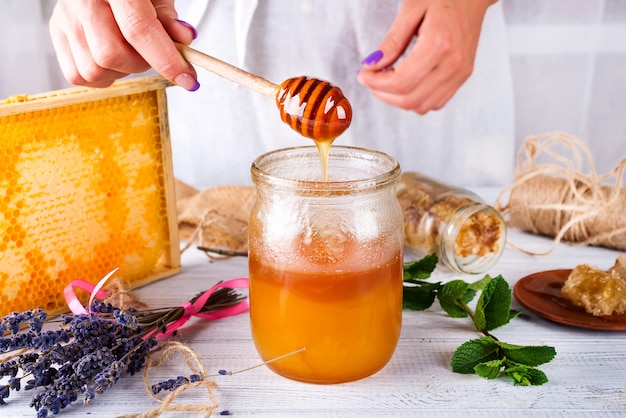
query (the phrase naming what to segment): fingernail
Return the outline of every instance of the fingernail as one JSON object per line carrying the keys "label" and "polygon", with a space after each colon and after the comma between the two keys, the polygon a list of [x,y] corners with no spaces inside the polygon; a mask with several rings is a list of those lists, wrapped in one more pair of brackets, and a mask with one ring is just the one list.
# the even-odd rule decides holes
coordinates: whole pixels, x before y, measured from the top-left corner
{"label": "fingernail", "polygon": [[198,32],[196,28],[187,22],[177,19],[175,20],[184,26],[185,26],[191,29],[193,33],[193,39],[196,39],[198,35]]}
{"label": "fingernail", "polygon": [[380,61],[381,60],[383,56],[383,52],[380,50],[376,50],[370,54],[361,61],[361,64],[366,65],[373,65]]}
{"label": "fingernail", "polygon": [[194,91],[199,90],[200,84],[192,74],[184,73],[177,76],[174,80],[175,84],[189,91]]}

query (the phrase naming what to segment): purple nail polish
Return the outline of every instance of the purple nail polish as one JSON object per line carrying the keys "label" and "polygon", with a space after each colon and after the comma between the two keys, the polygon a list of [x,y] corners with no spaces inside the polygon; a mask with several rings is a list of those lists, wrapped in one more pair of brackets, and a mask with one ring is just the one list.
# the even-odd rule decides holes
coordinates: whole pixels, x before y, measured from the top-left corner
{"label": "purple nail polish", "polygon": [[380,50],[376,50],[370,54],[361,61],[361,64],[366,65],[373,65],[380,61],[381,60],[383,56],[383,52]]}
{"label": "purple nail polish", "polygon": [[197,90],[201,87],[199,83],[193,75],[184,73],[177,76],[174,80],[175,84],[186,89],[187,90],[192,92]]}
{"label": "purple nail polish", "polygon": [[191,92],[197,91],[200,87],[200,83],[196,80],[195,85],[190,89],[188,90]]}
{"label": "purple nail polish", "polygon": [[188,23],[182,20],[177,19],[175,20],[184,26],[185,26],[189,28],[193,31],[193,39],[196,39],[198,35],[197,29],[195,27]]}

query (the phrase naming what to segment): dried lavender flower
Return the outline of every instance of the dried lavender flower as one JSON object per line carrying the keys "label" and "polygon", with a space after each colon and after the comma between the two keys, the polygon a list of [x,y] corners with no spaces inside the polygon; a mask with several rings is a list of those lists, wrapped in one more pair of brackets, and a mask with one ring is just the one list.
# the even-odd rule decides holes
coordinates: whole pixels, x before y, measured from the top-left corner
{"label": "dried lavender flower", "polygon": [[[0,362],[0,406],[6,407],[7,400],[12,392],[36,390],[30,404],[37,412],[37,418],[46,418],[50,413],[56,414],[80,398],[87,405],[99,395],[112,388],[124,373],[132,375],[144,369],[149,352],[157,346],[156,335],[184,315],[184,308],[179,306],[154,310],[123,309],[101,301],[93,301],[88,314],[69,314],[50,316],[42,309],[12,313],[0,319],[0,353],[21,352]],[[217,289],[209,298],[202,308],[202,312],[209,312],[237,304],[245,298],[231,289]],[[201,380],[200,376],[192,375],[188,377],[179,376],[160,385],[160,390],[171,390],[184,384]],[[197,300],[197,296],[189,302]],[[55,325],[59,328],[51,329]]]}

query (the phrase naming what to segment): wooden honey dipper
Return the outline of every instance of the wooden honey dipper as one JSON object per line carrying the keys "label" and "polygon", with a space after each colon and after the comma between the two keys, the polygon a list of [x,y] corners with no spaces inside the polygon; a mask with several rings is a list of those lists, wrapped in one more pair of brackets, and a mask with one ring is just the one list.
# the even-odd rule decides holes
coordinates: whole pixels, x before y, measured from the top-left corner
{"label": "wooden honey dipper", "polygon": [[279,110],[282,120],[298,133],[317,142],[332,141],[341,134],[349,127],[352,117],[352,109],[349,102],[342,92],[340,88],[322,80],[305,76],[290,78],[277,85],[265,79],[208,55],[176,42],[177,49],[187,61],[231,81],[274,99]]}

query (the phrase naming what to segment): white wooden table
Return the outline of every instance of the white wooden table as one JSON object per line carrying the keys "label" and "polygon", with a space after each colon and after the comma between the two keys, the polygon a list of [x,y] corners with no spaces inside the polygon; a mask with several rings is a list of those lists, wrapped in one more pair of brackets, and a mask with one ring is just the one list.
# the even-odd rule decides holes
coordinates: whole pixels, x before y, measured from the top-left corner
{"label": "white wooden table", "polygon": [[[281,417],[308,416],[400,416],[527,417],[626,416],[626,332],[585,330],[557,324],[528,313],[492,332],[503,341],[525,345],[550,345],[557,349],[557,358],[540,367],[550,379],[545,385],[536,387],[516,387],[506,378],[486,380],[475,375],[461,375],[452,372],[449,365],[452,354],[463,342],[480,336],[467,319],[448,318],[435,304],[431,309],[421,312],[404,311],[402,337],[392,360],[383,370],[366,379],[340,385],[319,385],[296,382],[278,376],[264,366],[238,374],[215,377],[218,388],[213,391],[219,405],[214,415],[226,410],[234,416]],[[207,371],[216,372],[221,369],[235,371],[260,363],[251,338],[247,313],[211,322],[192,318],[179,332],[176,338],[186,343],[199,354]],[[247,276],[247,259],[242,257],[211,262],[203,253],[192,248],[183,254],[183,273],[137,290],[141,299],[154,307],[177,305],[221,280]],[[490,275],[502,274],[512,287],[518,279],[530,273],[557,268],[571,268],[580,263],[589,263],[605,269],[612,265],[619,253],[608,249],[561,244],[551,255],[539,257],[529,256],[508,247]],[[127,413],[141,413],[157,405],[146,391],[141,376],[122,378],[113,390],[98,397],[93,404],[84,407],[78,402],[60,413],[59,417],[112,417]],[[35,412],[28,404],[32,395],[27,392],[11,393],[8,406],[0,407],[1,417],[33,417]],[[509,239],[527,249],[546,250],[551,243],[550,239],[529,235],[516,230],[509,230]],[[154,372],[154,380],[190,374],[186,366],[175,364],[161,367]],[[432,280],[466,279],[473,280],[480,277],[458,275],[438,268]],[[186,393],[180,401],[202,402],[204,392],[198,390]],[[188,413],[166,413],[167,417],[195,416]],[[513,309],[522,309],[514,299]]]}

